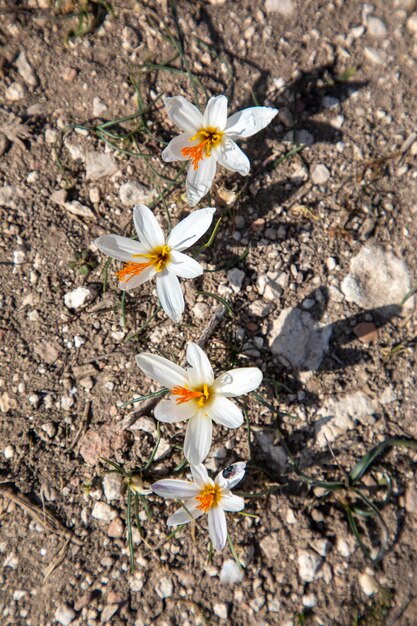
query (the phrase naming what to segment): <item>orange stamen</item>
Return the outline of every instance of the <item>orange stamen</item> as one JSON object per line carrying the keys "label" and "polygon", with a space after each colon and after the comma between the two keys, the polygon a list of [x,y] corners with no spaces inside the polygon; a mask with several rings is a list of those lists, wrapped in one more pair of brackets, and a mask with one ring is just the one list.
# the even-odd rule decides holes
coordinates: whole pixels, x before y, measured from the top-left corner
{"label": "orange stamen", "polygon": [[183,387],[177,386],[170,390],[173,395],[180,396],[176,400],[176,404],[181,404],[189,401],[189,400],[203,397],[205,395],[200,391],[193,391]]}
{"label": "orange stamen", "polygon": [[189,139],[189,141],[194,141],[199,140],[199,142],[196,146],[182,148],[181,152],[183,156],[190,159],[193,165],[194,170],[197,170],[199,162],[204,158],[204,152],[206,157],[210,157],[212,148],[218,146],[221,142],[224,133],[216,128],[212,127],[200,129],[196,134]]}
{"label": "orange stamen", "polygon": [[216,484],[214,485],[206,485],[199,495],[195,497],[200,503],[197,508],[207,513],[212,506],[217,506],[221,498],[221,488]]}
{"label": "orange stamen", "polygon": [[137,263],[131,262],[125,263],[122,269],[116,272],[116,274],[120,282],[127,282],[132,279],[135,275],[139,275],[144,269],[152,265],[152,261],[145,263]]}
{"label": "orange stamen", "polygon": [[125,263],[122,269],[116,272],[116,274],[120,282],[127,282],[132,279],[135,275],[139,275],[144,269],[153,265],[155,268],[156,272],[161,272],[166,266],[170,259],[170,250],[169,246],[166,245],[156,248],[151,252],[147,254],[133,254],[132,257],[146,258],[150,260],[148,262],[142,263],[129,262]]}
{"label": "orange stamen", "polygon": [[188,157],[192,162],[194,170],[197,170],[199,162],[203,159],[203,152],[208,141],[207,139],[192,147],[186,147],[181,150],[181,154],[182,153],[184,157]]}

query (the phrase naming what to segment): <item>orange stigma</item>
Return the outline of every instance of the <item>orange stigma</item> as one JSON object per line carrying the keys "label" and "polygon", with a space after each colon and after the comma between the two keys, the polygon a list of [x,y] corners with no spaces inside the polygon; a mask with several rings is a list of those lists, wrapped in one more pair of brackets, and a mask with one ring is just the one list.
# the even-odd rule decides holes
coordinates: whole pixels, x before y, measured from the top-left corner
{"label": "orange stigma", "polygon": [[167,265],[170,259],[170,249],[168,245],[156,247],[152,252],[145,254],[133,254],[132,257],[145,258],[150,260],[144,263],[129,262],[125,263],[122,269],[116,272],[116,274],[120,282],[127,282],[135,276],[140,274],[143,270],[153,265],[155,268],[156,272],[161,272]]}
{"label": "orange stigma", "polygon": [[182,156],[189,158],[192,162],[194,170],[198,169],[199,162],[204,158],[204,152],[206,157],[210,157],[212,148],[217,146],[221,143],[224,132],[212,127],[200,129],[196,134],[189,139],[190,142],[198,140],[200,142],[196,145],[191,147],[185,147],[181,149]]}
{"label": "orange stigma", "polygon": [[210,393],[209,392],[208,387],[205,383],[203,386],[203,390],[191,390],[184,387],[177,386],[171,389],[171,393],[176,396],[179,396],[176,400],[176,404],[180,404],[185,403],[191,400],[198,400],[198,407],[203,408],[209,398]]}
{"label": "orange stigma", "polygon": [[196,498],[200,503],[197,508],[207,513],[212,506],[217,507],[221,498],[221,489],[219,485],[213,484],[215,485],[205,485],[204,489],[200,493]]}

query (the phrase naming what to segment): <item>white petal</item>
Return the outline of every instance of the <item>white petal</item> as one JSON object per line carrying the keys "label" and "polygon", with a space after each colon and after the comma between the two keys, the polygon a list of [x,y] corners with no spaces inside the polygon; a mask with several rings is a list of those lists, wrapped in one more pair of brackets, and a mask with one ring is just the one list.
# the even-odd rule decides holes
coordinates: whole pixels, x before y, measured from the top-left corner
{"label": "white petal", "polygon": [[150,249],[165,245],[165,237],[161,228],[151,210],[144,205],[136,205],[134,208],[134,223],[137,234],[140,241],[142,243]]}
{"label": "white petal", "polygon": [[198,495],[201,490],[193,483],[181,480],[171,479],[167,479],[158,481],[151,485],[151,488],[153,492],[162,497],[169,499],[173,498],[184,499],[192,498]]}
{"label": "white petal", "polygon": [[200,463],[201,464],[193,465],[190,467],[194,483],[196,484],[199,489],[204,488],[208,484],[214,484],[212,480],[209,478],[207,470],[204,465]]}
{"label": "white petal", "polygon": [[168,317],[177,323],[180,321],[185,307],[184,299],[181,287],[178,279],[175,273],[165,270],[157,274],[156,283],[158,297],[161,305]]}
{"label": "white petal", "polygon": [[223,509],[220,505],[216,507],[211,507],[208,512],[208,525],[210,538],[216,550],[219,551],[223,550],[227,540],[227,527],[225,514]]}
{"label": "white petal", "polygon": [[227,136],[223,141],[216,154],[217,159],[219,164],[231,171],[237,172],[244,176],[248,175],[250,168],[250,162],[248,158],[244,153],[232,139]]}
{"label": "white petal", "polygon": [[244,509],[244,501],[241,497],[231,494],[227,495],[223,495],[221,499],[220,505],[223,509],[225,511],[235,512],[240,511]]}
{"label": "white petal", "polygon": [[172,230],[167,240],[168,245],[178,251],[182,251],[188,248],[198,241],[206,232],[209,228],[212,222],[213,216],[216,210],[215,208],[207,207],[193,212],[175,226]]}
{"label": "white petal", "polygon": [[141,262],[132,257],[132,255],[146,253],[147,248],[139,242],[132,239],[116,235],[102,235],[93,242],[99,249],[103,253],[113,258],[126,262]]}
{"label": "white petal", "polygon": [[203,268],[195,259],[175,250],[172,250],[170,256],[169,271],[180,277],[189,279],[198,277],[203,274]]}
{"label": "white petal", "polygon": [[245,472],[246,464],[245,462],[236,462],[223,470],[216,475],[215,483],[218,484],[227,489],[231,489],[241,481],[244,476]]}
{"label": "white petal", "polygon": [[256,389],[261,384],[263,376],[262,371],[258,368],[250,367],[248,368],[239,368],[225,372],[216,379],[214,386],[216,394],[220,394],[226,397],[235,397],[247,393]]}
{"label": "white petal", "polygon": [[188,384],[187,372],[181,367],[161,356],[145,352],[136,356],[136,363],[146,375],[153,379],[158,381],[162,385],[171,389],[176,386],[184,387]]}
{"label": "white petal", "polygon": [[191,207],[195,206],[209,191],[216,172],[216,159],[212,156],[201,160],[196,171],[194,169],[194,165],[190,164],[187,175],[186,183],[187,199],[188,202]]}
{"label": "white petal", "polygon": [[154,415],[157,420],[166,423],[174,423],[187,420],[197,413],[198,409],[194,401],[177,404],[174,398],[168,398],[170,399],[160,401],[156,406],[154,410]]}
{"label": "white petal", "polygon": [[193,498],[186,501],[184,504],[186,508],[182,507],[178,509],[175,513],[168,518],[167,523],[168,526],[173,526],[187,523],[191,522],[195,519],[199,518],[205,512],[199,508],[200,502]]}
{"label": "white petal", "polygon": [[228,102],[226,97],[223,95],[218,95],[220,96],[211,97],[207,104],[203,119],[203,124],[205,128],[209,127],[213,127],[221,131],[225,129],[227,118],[227,106]]}
{"label": "white petal", "polygon": [[187,362],[191,365],[192,369],[191,372],[188,368],[187,372],[192,386],[197,387],[204,384],[211,385],[214,380],[214,374],[209,359],[203,350],[195,343],[189,342],[187,346],[186,356]]}
{"label": "white petal", "polygon": [[242,425],[243,421],[243,415],[240,409],[230,400],[223,396],[216,395],[212,403],[207,406],[206,410],[208,414],[217,424],[230,428],[236,428]]}
{"label": "white petal", "polygon": [[189,157],[185,156],[180,151],[185,147],[189,146],[189,140],[191,136],[190,132],[185,132],[176,137],[172,139],[168,145],[164,150],[161,155],[163,160],[167,162],[177,161],[178,160],[183,161],[189,159]]}
{"label": "white petal", "polygon": [[278,113],[277,109],[269,107],[251,107],[238,112],[228,118],[225,131],[228,136],[234,139],[249,137],[266,127]]}
{"label": "white petal", "polygon": [[188,131],[194,134],[203,127],[203,117],[198,109],[181,96],[180,96],[166,98],[164,101],[168,115],[175,124],[184,131]]}
{"label": "white petal", "polygon": [[[142,270],[140,274],[132,276],[129,280],[119,282],[119,288],[125,291],[129,291],[143,284],[149,280],[152,279],[156,272],[155,267],[151,266]],[[140,259],[133,259],[137,262],[140,262]]]}
{"label": "white petal", "polygon": [[212,420],[207,416],[202,415],[199,413],[191,418],[188,423],[186,433],[184,445],[184,454],[186,458],[191,465],[196,465],[204,461],[210,449],[212,438]]}

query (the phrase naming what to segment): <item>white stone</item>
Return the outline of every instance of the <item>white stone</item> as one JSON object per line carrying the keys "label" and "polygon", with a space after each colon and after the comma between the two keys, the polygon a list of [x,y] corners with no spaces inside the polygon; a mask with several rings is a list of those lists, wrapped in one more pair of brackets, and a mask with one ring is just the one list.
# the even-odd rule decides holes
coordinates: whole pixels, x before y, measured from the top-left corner
{"label": "white stone", "polygon": [[340,105],[340,101],[338,98],[330,96],[325,96],[322,100],[322,102],[323,106],[327,109],[332,109],[337,107]]}
{"label": "white stone", "polygon": [[365,47],[364,52],[365,56],[371,63],[376,64],[385,64],[387,60],[387,54],[386,52],[382,50],[378,50],[374,48],[369,47]]}
{"label": "white stone", "polygon": [[80,164],[85,162],[86,158],[83,150],[76,144],[74,144],[68,141],[63,142],[69,153],[72,160]]}
{"label": "white stone", "polygon": [[282,15],[288,16],[293,12],[294,8],[294,4],[293,0],[265,0],[265,10],[269,13],[276,12]]}
{"label": "white stone", "polygon": [[380,403],[383,404],[388,404],[393,402],[397,400],[397,397],[395,392],[392,386],[386,386],[380,398]]}
{"label": "white stone", "polygon": [[25,89],[21,83],[13,82],[5,91],[5,97],[7,101],[13,102],[18,101],[24,98],[25,94]]}
{"label": "white stone", "polygon": [[100,117],[102,113],[104,113],[107,109],[107,105],[101,101],[99,97],[94,97],[93,100],[93,116],[96,117]]}
{"label": "white stone", "polygon": [[46,143],[51,145],[55,143],[56,143],[58,136],[58,131],[55,129],[51,128],[47,128],[44,134]]}
{"label": "white stone", "polygon": [[300,578],[305,582],[311,582],[313,581],[320,566],[323,560],[316,554],[314,552],[309,550],[310,551],[305,551],[299,552],[298,557],[298,569]]}
{"label": "white stone", "polygon": [[7,445],[3,452],[5,458],[8,460],[14,457],[14,449],[10,444],[8,447]]}
{"label": "white stone", "polygon": [[233,585],[242,582],[244,575],[244,570],[240,569],[234,559],[227,559],[223,564],[220,574],[220,582],[224,584],[228,584]]}
{"label": "white stone", "polygon": [[281,604],[279,600],[276,598],[274,598],[268,602],[268,611],[271,612],[279,612],[281,608]]}
{"label": "white stone", "polygon": [[370,596],[378,592],[379,588],[374,576],[367,573],[359,574],[359,583],[363,592],[368,596]]}
{"label": "white stone", "polygon": [[107,473],[103,478],[103,486],[104,494],[107,500],[111,501],[118,500],[123,496],[124,492],[124,481],[123,476],[117,473]]}
{"label": "white stone", "polygon": [[[399,304],[411,287],[410,277],[407,266],[403,260],[377,246],[364,246],[356,256],[350,261],[350,272],[342,282],[341,289],[347,300],[356,304],[365,309],[371,309],[378,308],[378,313],[388,318],[399,311]],[[411,309],[414,305],[414,297],[410,297],[405,304],[404,308]]]}
{"label": "white stone", "polygon": [[112,507],[106,503],[102,501],[97,501],[94,506],[92,512],[92,518],[102,521],[109,522],[117,517],[117,511]]}
{"label": "white stone", "polygon": [[74,215],[88,219],[95,219],[95,214],[88,206],[82,205],[79,201],[75,200],[70,202],[65,202],[64,205],[65,209],[70,213]]}
{"label": "white stone", "polygon": [[56,610],[55,615],[55,620],[63,626],[68,626],[75,619],[76,615],[75,611],[66,604],[63,604]]}
{"label": "white stone", "polygon": [[325,183],[329,180],[330,176],[330,172],[326,166],[322,164],[317,164],[313,169],[311,173],[312,179],[315,184],[320,185]]}
{"label": "white stone", "polygon": [[265,318],[263,317],[267,317],[273,308],[273,305],[270,303],[266,303],[261,300],[257,300],[250,303],[248,307],[248,311],[251,316]]}
{"label": "white stone", "polygon": [[130,181],[125,183],[120,187],[119,194],[121,201],[124,206],[132,207],[138,204],[143,204],[148,205],[156,196],[156,191],[136,181]]}
{"label": "white stone", "polygon": [[22,51],[19,55],[15,63],[19,74],[28,85],[32,87],[36,87],[38,83],[38,79],[35,72],[28,59],[25,51]]}
{"label": "white stone", "polygon": [[122,46],[126,51],[130,51],[136,48],[139,44],[139,39],[138,35],[132,28],[128,27],[124,27],[122,33]]}
{"label": "white stone", "polygon": [[368,16],[366,20],[367,30],[370,35],[374,37],[381,38],[385,37],[387,33],[387,29],[385,24],[380,18],[373,16]]}
{"label": "white stone", "polygon": [[263,538],[260,542],[260,546],[265,555],[267,559],[272,560],[277,559],[280,555],[282,548],[281,544],[278,537],[277,533],[270,533]]}
{"label": "white stone", "polygon": [[245,275],[243,271],[237,268],[232,268],[227,273],[227,277],[230,282],[232,288],[235,293],[240,292]]}
{"label": "white stone", "polygon": [[278,318],[274,320],[268,338],[269,345],[273,354],[278,356],[284,365],[302,371],[313,371],[317,370],[328,348],[332,332],[331,325],[324,326],[317,322],[309,312],[298,309],[287,308],[282,310]]}
{"label": "white stone", "polygon": [[96,291],[90,287],[79,287],[74,290],[70,292],[65,294],[64,299],[65,306],[70,309],[74,309],[76,310],[86,305],[93,300],[96,295]]}
{"label": "white stone", "polygon": [[346,558],[350,557],[353,553],[355,549],[355,543],[353,538],[349,537],[345,538],[338,536],[336,542],[336,549],[342,556]]}
{"label": "white stone", "polygon": [[310,593],[303,596],[302,599],[303,606],[307,608],[312,608],[316,606],[317,604],[317,597],[314,593]]}
{"label": "white stone", "polygon": [[356,421],[361,423],[372,424],[375,420],[373,416],[375,414],[377,407],[373,400],[360,391],[357,391],[346,395],[341,398],[330,398],[326,406],[321,408],[317,414],[322,417],[315,423],[315,434],[318,445],[322,447],[326,447],[328,442],[332,442],[349,430],[353,429]]}
{"label": "white stone", "polygon": [[406,24],[409,31],[410,32],[414,34],[417,34],[417,13],[413,13],[408,19]]}
{"label": "white stone", "polygon": [[226,620],[228,616],[228,609],[227,604],[223,603],[217,603],[213,605],[213,610],[216,616],[222,619]]}
{"label": "white stone", "polygon": [[158,595],[162,599],[171,597],[173,592],[173,583],[171,578],[165,576],[160,578],[157,583],[155,588]]}
{"label": "white stone", "polygon": [[25,259],[25,252],[22,250],[15,250],[13,253],[13,264],[16,265],[20,265],[24,263]]}
{"label": "white stone", "polygon": [[100,153],[91,151],[86,154],[86,180],[97,180],[106,177],[113,176],[119,169],[118,165],[115,160],[112,154]]}

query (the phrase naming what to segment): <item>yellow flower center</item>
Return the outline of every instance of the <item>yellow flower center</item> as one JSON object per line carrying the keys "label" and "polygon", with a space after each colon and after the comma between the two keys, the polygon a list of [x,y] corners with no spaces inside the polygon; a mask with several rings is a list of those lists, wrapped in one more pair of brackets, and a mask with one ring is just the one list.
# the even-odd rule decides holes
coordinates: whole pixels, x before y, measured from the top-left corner
{"label": "yellow flower center", "polygon": [[127,282],[135,276],[140,274],[144,269],[151,266],[155,267],[156,272],[161,272],[170,261],[170,250],[169,246],[165,245],[163,246],[159,246],[155,248],[149,254],[137,254],[131,255],[135,258],[144,258],[149,260],[143,263],[129,262],[125,263],[122,269],[116,273],[120,282]]}
{"label": "yellow flower center", "polygon": [[194,141],[198,141],[197,145],[190,147],[184,147],[181,151],[184,157],[188,157],[192,162],[195,171],[198,169],[199,162],[204,158],[204,153],[207,158],[211,156],[212,147],[217,147],[222,141],[224,133],[216,128],[212,127],[208,127],[206,128],[202,128],[193,136],[189,140],[190,142]]}
{"label": "yellow flower center", "polygon": [[200,493],[196,498],[200,503],[197,508],[207,513],[211,507],[217,507],[220,501],[221,497],[221,487],[215,484],[213,485],[208,484],[204,486]]}
{"label": "yellow flower center", "polygon": [[171,394],[178,396],[176,400],[176,404],[181,404],[193,400],[197,402],[199,408],[203,408],[209,400],[210,396],[210,391],[208,385],[204,383],[202,389],[191,390],[185,387],[177,386],[171,389]]}

